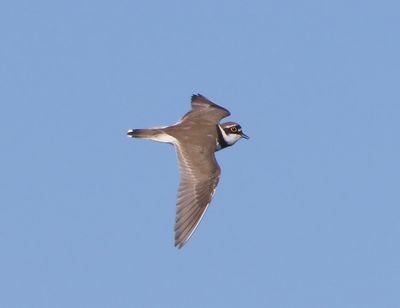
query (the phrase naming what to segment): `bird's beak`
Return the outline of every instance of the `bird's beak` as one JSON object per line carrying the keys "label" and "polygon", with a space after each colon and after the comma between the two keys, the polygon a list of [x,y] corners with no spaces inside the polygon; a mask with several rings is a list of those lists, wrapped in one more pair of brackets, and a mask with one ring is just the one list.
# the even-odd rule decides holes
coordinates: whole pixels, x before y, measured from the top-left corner
{"label": "bird's beak", "polygon": [[241,137],[246,139],[250,139],[251,138],[242,132],[241,135]]}

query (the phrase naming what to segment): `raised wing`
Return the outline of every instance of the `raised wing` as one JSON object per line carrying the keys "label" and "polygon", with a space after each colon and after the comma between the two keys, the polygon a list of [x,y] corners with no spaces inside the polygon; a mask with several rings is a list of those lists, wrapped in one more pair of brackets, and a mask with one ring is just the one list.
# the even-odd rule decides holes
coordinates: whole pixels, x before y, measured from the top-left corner
{"label": "raised wing", "polygon": [[226,109],[212,102],[205,97],[200,94],[192,95],[191,102],[192,110],[185,114],[181,121],[201,118],[204,121],[210,121],[216,124],[223,118],[229,116],[230,112]]}
{"label": "raised wing", "polygon": [[220,169],[214,155],[214,151],[202,151],[199,147],[195,160],[188,157],[194,157],[187,154],[189,151],[193,151],[193,147],[186,149],[179,145],[176,146],[178,157],[181,180],[178,192],[176,213],[175,236],[175,245],[179,248],[183,247],[185,243],[189,240],[199,224],[211,201],[218,183],[220,175]]}

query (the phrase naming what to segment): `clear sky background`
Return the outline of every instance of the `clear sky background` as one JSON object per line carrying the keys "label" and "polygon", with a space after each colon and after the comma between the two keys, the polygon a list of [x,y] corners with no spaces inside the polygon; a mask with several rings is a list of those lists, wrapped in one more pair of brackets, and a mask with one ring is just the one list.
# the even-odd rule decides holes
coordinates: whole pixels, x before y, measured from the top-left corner
{"label": "clear sky background", "polygon": [[[0,2],[0,167],[0,308],[153,307],[263,307],[294,308],[400,307],[400,34],[400,5],[398,1],[145,1],[15,1]],[[251,138],[216,154],[223,172],[215,198],[197,231],[185,247],[180,250],[173,247],[176,194],[179,178],[174,150],[171,146],[148,141],[127,139],[127,129],[174,124],[190,107],[190,95],[199,92],[230,110],[232,115],[229,119],[240,123]]]}

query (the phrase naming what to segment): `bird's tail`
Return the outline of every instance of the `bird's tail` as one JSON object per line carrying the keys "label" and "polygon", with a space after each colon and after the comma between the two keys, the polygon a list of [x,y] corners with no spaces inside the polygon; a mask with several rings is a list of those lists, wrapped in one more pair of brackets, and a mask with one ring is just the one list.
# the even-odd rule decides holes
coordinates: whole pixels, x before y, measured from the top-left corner
{"label": "bird's tail", "polygon": [[148,129],[132,129],[127,132],[128,137],[137,138],[148,139],[160,142],[171,143],[175,143],[175,138],[166,133],[163,129],[159,128],[152,128]]}
{"label": "bird's tail", "polygon": [[156,129],[130,129],[127,133],[128,136],[133,138],[137,138],[152,139],[152,137],[155,137],[160,134],[160,131]]}

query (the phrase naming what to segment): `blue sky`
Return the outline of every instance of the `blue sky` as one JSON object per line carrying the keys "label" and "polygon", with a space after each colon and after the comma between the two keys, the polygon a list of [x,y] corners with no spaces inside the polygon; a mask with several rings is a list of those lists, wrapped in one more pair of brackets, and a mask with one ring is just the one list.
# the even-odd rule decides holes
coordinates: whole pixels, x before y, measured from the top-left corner
{"label": "blue sky", "polygon": [[[400,195],[400,138],[400,56],[400,5],[395,1],[147,1],[17,1],[0,3],[0,128],[1,150],[0,201],[0,307],[7,307],[296,307],[400,307]],[[173,124],[190,108],[190,95],[200,92],[232,112],[230,120],[237,121],[251,138],[216,154],[223,172],[216,195],[200,226],[188,244],[181,251],[172,246],[176,191],[179,181],[175,154],[172,146],[125,138],[127,129]]]}

